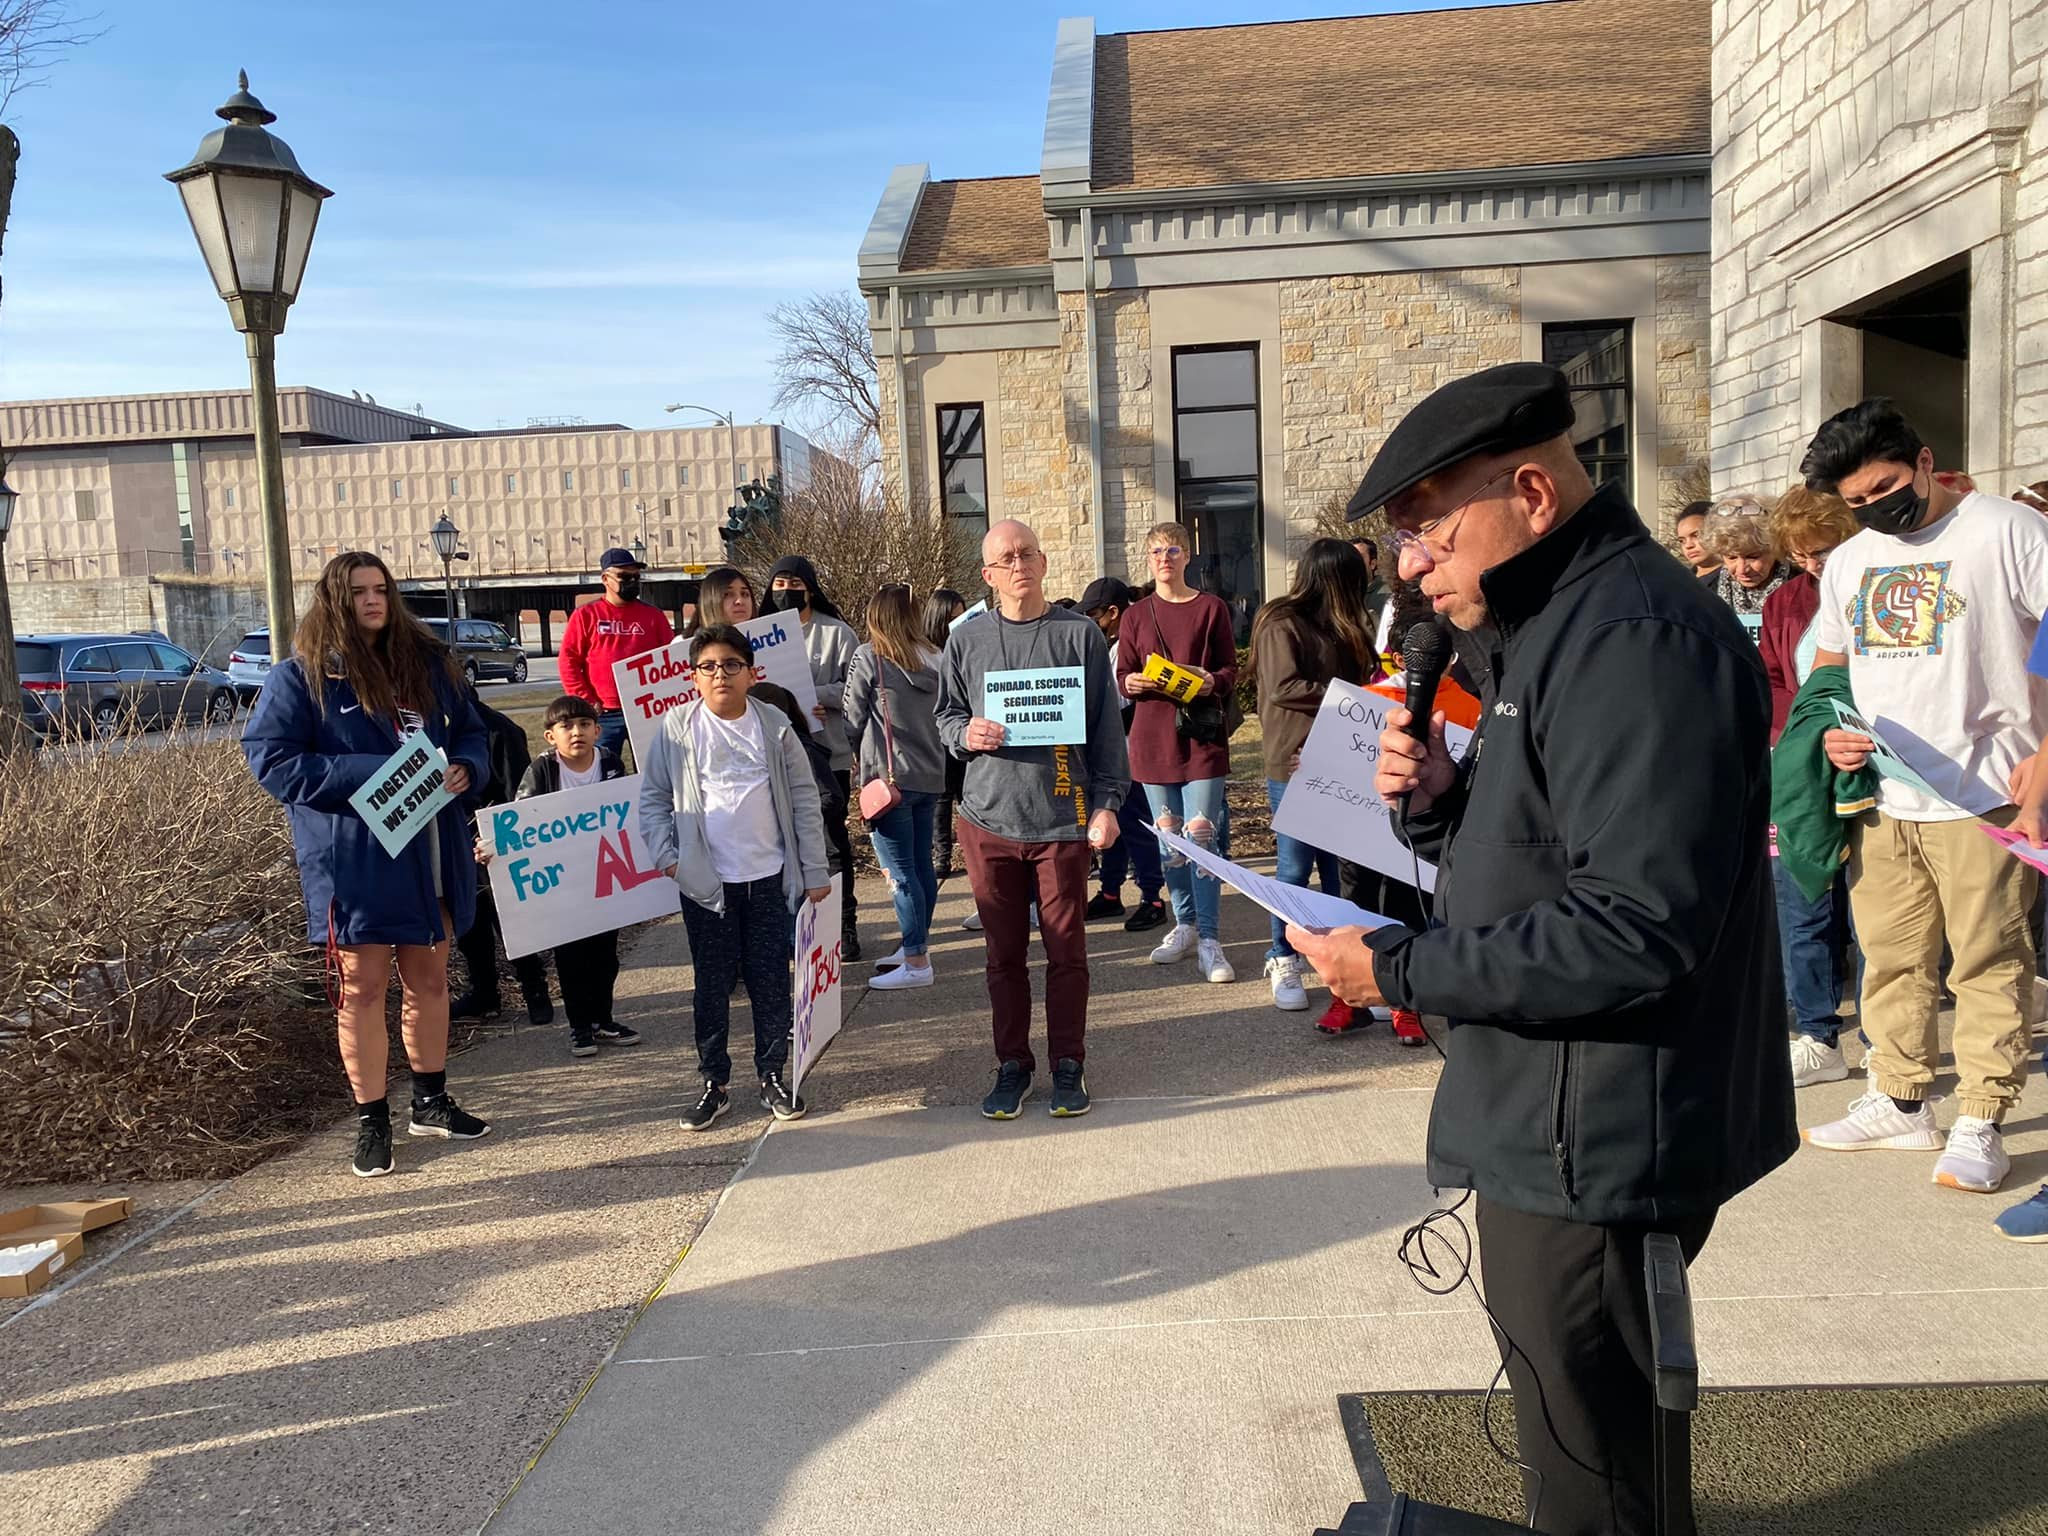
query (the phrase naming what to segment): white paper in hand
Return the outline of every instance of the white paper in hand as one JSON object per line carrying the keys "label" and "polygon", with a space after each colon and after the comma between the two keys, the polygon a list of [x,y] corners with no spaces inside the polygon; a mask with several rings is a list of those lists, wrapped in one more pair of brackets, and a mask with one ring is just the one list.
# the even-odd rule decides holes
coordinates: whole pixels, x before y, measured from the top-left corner
{"label": "white paper in hand", "polygon": [[1355,924],[1369,929],[1390,926],[1393,920],[1335,896],[1282,882],[1246,869],[1174,833],[1153,826],[1152,830],[1165,848],[1178,853],[1284,921],[1317,933]]}

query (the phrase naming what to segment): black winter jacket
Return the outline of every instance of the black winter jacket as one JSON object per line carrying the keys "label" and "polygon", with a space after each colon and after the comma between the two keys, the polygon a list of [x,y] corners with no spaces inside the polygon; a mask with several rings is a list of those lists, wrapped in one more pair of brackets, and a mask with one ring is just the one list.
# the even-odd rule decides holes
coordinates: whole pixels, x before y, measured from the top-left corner
{"label": "black winter jacket", "polygon": [[[526,799],[559,792],[562,787],[562,768],[557,754],[551,747],[533,759],[520,783],[516,798]],[[597,750],[600,769],[599,782],[609,781],[626,776],[622,760],[618,754],[600,746]]]}
{"label": "black winter jacket", "polygon": [[1623,495],[1607,487],[1553,533],[1481,578],[1492,624],[1481,731],[1452,790],[1406,828],[1413,847],[1440,864],[1436,925],[1424,934],[1393,926],[1370,935],[1378,980],[1391,1004],[1449,1017],[1447,1060],[1431,1113],[1427,1172],[1436,1187],[1469,1187],[1507,1208],[1592,1223],[1654,1223],[1712,1210],[1786,1160],[1797,1146],[1768,839],[1770,698],[1758,650],[1726,607],[1653,541]]}

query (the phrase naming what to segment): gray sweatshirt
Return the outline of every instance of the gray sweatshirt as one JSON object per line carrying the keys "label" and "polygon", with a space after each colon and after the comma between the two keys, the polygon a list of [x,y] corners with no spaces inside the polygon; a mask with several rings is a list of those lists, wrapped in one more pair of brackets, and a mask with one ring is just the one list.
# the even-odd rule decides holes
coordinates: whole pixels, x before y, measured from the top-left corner
{"label": "gray sweatshirt", "polygon": [[859,643],[854,630],[843,621],[814,611],[809,620],[803,624],[805,649],[825,718],[818,735],[830,758],[834,772],[847,772],[853,765],[853,753],[843,718],[843,701],[848,669]]}
{"label": "gray sweatshirt", "polygon": [[[935,657],[916,670],[907,673],[893,662],[880,661],[887,697],[887,724],[894,744],[895,782],[901,791],[944,794],[946,757],[934,717],[940,680]],[[858,752],[862,782],[886,779],[889,772],[882,693],[876,686],[877,655],[870,644],[857,648],[847,674],[844,698],[844,725]]]}
{"label": "gray sweatshirt", "polygon": [[[1032,843],[1085,839],[1088,819],[1098,810],[1117,810],[1129,787],[1129,769],[1115,686],[1105,641],[1093,620],[1075,612],[1052,607],[1038,619],[1014,623],[994,613],[962,626],[951,634],[942,660],[937,722],[946,750],[967,762],[961,812],[983,830],[1013,841]],[[964,744],[968,722],[985,714],[984,677],[991,671],[1074,666],[1084,667],[1087,740],[1080,745],[1007,747],[975,753]]]}

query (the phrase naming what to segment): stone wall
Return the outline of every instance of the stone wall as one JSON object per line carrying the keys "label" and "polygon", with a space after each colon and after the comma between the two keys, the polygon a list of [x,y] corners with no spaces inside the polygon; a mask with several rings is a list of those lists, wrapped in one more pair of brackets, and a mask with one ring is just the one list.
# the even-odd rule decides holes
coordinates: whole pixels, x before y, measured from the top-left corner
{"label": "stone wall", "polygon": [[1638,475],[1641,515],[1666,540],[1675,538],[1676,513],[1684,502],[1681,487],[1689,468],[1708,459],[1711,415],[1709,351],[1711,262],[1706,253],[1658,259],[1656,274],[1656,323],[1658,460],[1654,479]]}
{"label": "stone wall", "polygon": [[[1171,438],[1171,414],[1161,414],[1155,404],[1150,307],[1144,292],[1126,291],[1098,295],[1097,355],[1102,413],[1103,472],[1107,562],[1110,572],[1135,583],[1149,579],[1143,555],[1144,533],[1165,514],[1156,497],[1155,426]],[[1078,381],[1085,406],[1085,381]],[[1170,393],[1170,384],[1157,393]]]}
{"label": "stone wall", "polygon": [[[245,632],[268,624],[266,591],[260,583],[151,578],[138,576],[74,581],[14,581],[8,590],[17,634],[159,631],[186,650],[215,666],[225,667],[229,652]],[[315,584],[304,580],[294,584],[295,613],[303,614],[310,604]]]}
{"label": "stone wall", "polygon": [[1077,447],[1066,406],[1061,352],[1048,347],[1003,350],[997,357],[998,398],[988,404],[1001,445],[1003,479],[1000,498],[993,508],[998,517],[1018,517],[1033,527],[1048,558],[1048,594],[1067,594],[1074,570],[1092,562],[1092,540],[1085,525],[1087,477],[1085,424]]}
{"label": "stone wall", "polygon": [[17,634],[110,632],[118,633],[159,627],[150,579],[144,576],[84,580],[12,579],[8,588],[13,625]]}

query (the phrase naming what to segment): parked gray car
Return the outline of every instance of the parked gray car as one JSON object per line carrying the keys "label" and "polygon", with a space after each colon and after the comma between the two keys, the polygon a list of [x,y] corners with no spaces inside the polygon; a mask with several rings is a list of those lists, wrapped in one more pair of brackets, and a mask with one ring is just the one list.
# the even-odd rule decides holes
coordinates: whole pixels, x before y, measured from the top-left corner
{"label": "parked gray car", "polygon": [[[528,656],[503,627],[492,621],[461,618],[456,620],[453,647],[465,679],[473,684],[481,680],[500,679],[515,683],[524,683],[528,674]],[[422,621],[438,638],[448,641],[448,620],[443,617],[425,617]]]}
{"label": "parked gray car", "polygon": [[236,694],[228,676],[167,641],[134,634],[26,635],[15,640],[16,660],[22,687],[40,699],[59,731],[110,736],[129,726],[146,729],[183,723],[226,722],[235,714]]}

